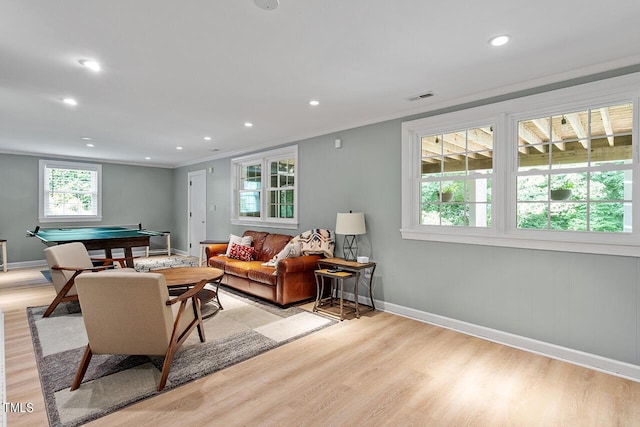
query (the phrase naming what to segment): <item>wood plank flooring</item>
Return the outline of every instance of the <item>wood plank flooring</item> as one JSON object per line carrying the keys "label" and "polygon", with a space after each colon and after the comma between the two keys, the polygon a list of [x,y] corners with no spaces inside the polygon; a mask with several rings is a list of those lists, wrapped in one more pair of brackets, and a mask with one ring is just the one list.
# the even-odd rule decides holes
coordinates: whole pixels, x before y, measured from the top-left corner
{"label": "wood plank flooring", "polygon": [[[92,422],[90,426],[134,425],[305,426],[556,426],[640,426],[640,383],[627,380],[382,312],[369,313],[358,319],[351,319],[209,376]],[[27,306],[48,304],[54,296],[53,287],[42,279],[37,269],[0,272],[0,307],[5,314],[7,396],[8,402],[33,402],[34,413],[7,413],[8,426],[33,426],[48,425],[25,312]]]}

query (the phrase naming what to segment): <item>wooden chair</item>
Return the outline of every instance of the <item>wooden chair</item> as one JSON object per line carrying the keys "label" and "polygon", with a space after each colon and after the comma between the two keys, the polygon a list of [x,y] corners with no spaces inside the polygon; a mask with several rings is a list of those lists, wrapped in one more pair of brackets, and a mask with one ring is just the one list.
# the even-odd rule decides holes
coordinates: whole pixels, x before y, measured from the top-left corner
{"label": "wooden chair", "polygon": [[[57,294],[54,299],[44,313],[42,317],[48,317],[61,302],[77,301],[78,299],[76,290],[74,284],[76,277],[80,274],[87,271],[100,271],[114,268],[116,261],[120,267],[125,267],[125,261],[131,258],[115,258],[91,259],[84,244],[77,242],[54,246],[49,247],[44,250],[46,259],[50,269],[52,281]],[[95,266],[93,262],[100,262],[103,266]],[[128,270],[133,271],[130,267]]]}
{"label": "wooden chair", "polygon": [[206,286],[207,280],[202,281],[174,299],[170,299],[164,275],[157,273],[113,272],[109,274],[89,273],[81,275],[75,280],[87,335],[89,341],[70,390],[76,390],[81,383],[93,354],[158,355],[165,356],[158,392],[165,387],[174,354],[194,329],[198,329],[201,343],[205,341],[205,336],[197,293]]}

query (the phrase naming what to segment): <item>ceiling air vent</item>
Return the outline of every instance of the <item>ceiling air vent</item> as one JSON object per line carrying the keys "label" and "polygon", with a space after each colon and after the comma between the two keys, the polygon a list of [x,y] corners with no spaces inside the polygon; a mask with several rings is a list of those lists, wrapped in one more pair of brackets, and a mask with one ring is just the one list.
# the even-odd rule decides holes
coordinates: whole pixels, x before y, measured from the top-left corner
{"label": "ceiling air vent", "polygon": [[432,92],[427,92],[425,93],[413,96],[406,98],[409,101],[416,101],[432,97],[434,96],[434,93]]}

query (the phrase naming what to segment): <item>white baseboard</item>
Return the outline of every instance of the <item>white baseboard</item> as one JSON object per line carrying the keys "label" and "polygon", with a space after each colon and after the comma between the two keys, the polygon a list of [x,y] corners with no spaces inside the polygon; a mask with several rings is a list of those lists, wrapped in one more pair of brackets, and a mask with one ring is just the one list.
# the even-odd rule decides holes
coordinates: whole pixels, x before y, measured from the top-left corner
{"label": "white baseboard", "polygon": [[[382,301],[375,300],[376,309],[445,328],[483,339],[577,365],[635,381],[640,383],[640,366],[580,351],[486,327],[407,307]],[[357,299],[361,304],[370,305],[370,298],[361,296]],[[345,293],[345,297],[352,300],[354,295]]]}
{"label": "white baseboard", "polygon": [[42,267],[47,267],[47,265],[46,260],[42,259],[44,260],[35,260],[31,261],[17,262],[7,263],[7,267],[9,271],[15,269],[29,268]]}

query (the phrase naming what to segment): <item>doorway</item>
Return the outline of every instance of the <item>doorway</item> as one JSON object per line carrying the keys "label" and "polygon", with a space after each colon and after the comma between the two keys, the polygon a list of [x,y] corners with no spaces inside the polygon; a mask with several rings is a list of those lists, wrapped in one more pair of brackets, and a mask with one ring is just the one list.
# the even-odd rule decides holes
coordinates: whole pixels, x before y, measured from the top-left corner
{"label": "doorway", "polygon": [[188,253],[189,255],[199,257],[200,255],[200,242],[206,240],[206,208],[207,204],[206,183],[206,170],[188,172]]}

